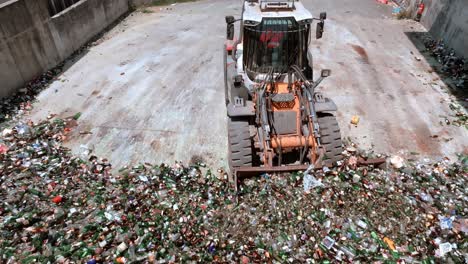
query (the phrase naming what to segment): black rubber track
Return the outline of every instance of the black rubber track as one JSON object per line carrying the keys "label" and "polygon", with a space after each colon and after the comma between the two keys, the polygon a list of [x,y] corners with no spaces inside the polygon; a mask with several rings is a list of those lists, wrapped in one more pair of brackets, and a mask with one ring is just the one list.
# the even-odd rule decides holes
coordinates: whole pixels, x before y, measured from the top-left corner
{"label": "black rubber track", "polygon": [[233,167],[252,166],[252,142],[250,137],[249,126],[249,122],[246,120],[232,118],[228,118],[228,130],[229,158],[230,166]]}
{"label": "black rubber track", "polygon": [[343,159],[342,153],[343,149],[342,148],[342,143],[340,129],[337,121],[335,116],[331,115],[323,115],[318,117],[318,121],[320,128],[321,139],[321,143],[324,147],[326,152],[325,151],[324,164],[327,166],[332,166],[336,162]]}

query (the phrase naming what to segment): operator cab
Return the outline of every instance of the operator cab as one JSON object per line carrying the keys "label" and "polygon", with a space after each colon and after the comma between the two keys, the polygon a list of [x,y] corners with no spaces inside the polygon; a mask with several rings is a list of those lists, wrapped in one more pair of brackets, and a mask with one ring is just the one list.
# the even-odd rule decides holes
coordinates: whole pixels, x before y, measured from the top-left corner
{"label": "operator cab", "polygon": [[255,75],[261,73],[267,73],[271,70],[275,73],[283,74],[288,72],[291,65],[298,65],[301,69],[305,70],[308,65],[307,60],[307,53],[309,41],[310,24],[300,23],[296,22],[294,17],[263,18],[260,24],[253,26],[244,26],[243,45],[243,64],[245,70],[251,79],[255,79]]}
{"label": "operator cab", "polygon": [[299,0],[248,0],[244,2],[242,18],[237,20],[232,17],[226,17],[228,39],[233,39],[234,33],[234,22],[241,21],[240,36],[241,40],[237,42],[237,53],[235,57],[237,61],[239,73],[254,81],[258,81],[261,77],[270,72],[272,72],[277,75],[287,74],[291,66],[296,65],[301,69],[308,78],[312,79],[312,69],[308,57],[308,48],[310,40],[311,23],[315,20],[319,20],[317,26],[316,37],[321,38],[326,17],[325,13],[320,14],[320,19],[313,18],[311,14],[303,5]]}

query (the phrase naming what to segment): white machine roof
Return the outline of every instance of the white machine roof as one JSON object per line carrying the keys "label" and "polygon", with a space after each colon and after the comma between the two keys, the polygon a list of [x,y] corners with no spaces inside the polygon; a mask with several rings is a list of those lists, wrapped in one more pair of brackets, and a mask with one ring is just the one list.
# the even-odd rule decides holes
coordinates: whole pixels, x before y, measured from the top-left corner
{"label": "white machine roof", "polygon": [[[259,0],[256,2],[251,2],[247,1],[244,3],[245,7],[243,17],[243,21],[254,21],[260,23],[263,17],[273,18],[280,17],[294,17],[297,22],[304,20],[313,18],[312,14],[307,10],[299,0],[291,1],[293,0],[271,0],[267,1],[263,0]],[[295,5],[293,9],[282,9],[262,11],[261,4],[265,4],[265,2],[270,3],[279,3],[281,2]]]}

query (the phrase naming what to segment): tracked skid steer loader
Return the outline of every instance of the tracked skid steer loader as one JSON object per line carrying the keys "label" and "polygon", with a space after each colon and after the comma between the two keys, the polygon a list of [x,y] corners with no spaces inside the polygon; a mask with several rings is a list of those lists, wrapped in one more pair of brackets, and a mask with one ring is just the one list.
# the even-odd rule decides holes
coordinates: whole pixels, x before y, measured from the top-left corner
{"label": "tracked skid steer loader", "polygon": [[[336,103],[315,90],[321,81],[330,75],[331,70],[322,70],[319,78],[313,79],[312,58],[309,48],[312,23],[317,20],[316,39],[322,38],[326,13],[322,13],[315,19],[299,0],[244,0],[241,18],[236,20],[233,16],[226,16],[227,30],[227,38],[224,48],[225,98],[227,107],[228,123],[228,157],[230,169],[230,180],[237,189],[238,178],[254,174],[304,170],[312,165],[316,168],[333,165],[342,158],[342,145],[340,129],[333,113],[337,111]],[[240,30],[235,39],[235,22],[240,22]]]}

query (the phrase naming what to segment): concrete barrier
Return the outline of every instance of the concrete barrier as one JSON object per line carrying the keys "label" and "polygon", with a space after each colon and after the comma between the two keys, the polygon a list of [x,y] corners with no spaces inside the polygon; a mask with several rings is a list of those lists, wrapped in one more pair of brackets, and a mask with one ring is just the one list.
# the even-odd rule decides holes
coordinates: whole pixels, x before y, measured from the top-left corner
{"label": "concrete barrier", "polygon": [[425,0],[424,2],[426,7],[422,17],[421,22],[428,30],[433,37],[437,39],[442,39],[447,45],[455,50],[457,54],[468,58],[468,0]]}
{"label": "concrete barrier", "polygon": [[55,15],[49,15],[48,0],[11,0],[0,2],[0,98],[9,95],[32,79],[63,61],[93,37],[129,10],[129,0],[83,0]]}
{"label": "concrete barrier", "polygon": [[[421,22],[429,32],[435,39],[442,39],[447,45],[455,50],[458,55],[468,58],[468,0],[424,0],[425,10],[421,18]],[[407,13],[412,18],[416,17],[417,9],[422,0],[395,0],[393,1],[401,6]]]}

